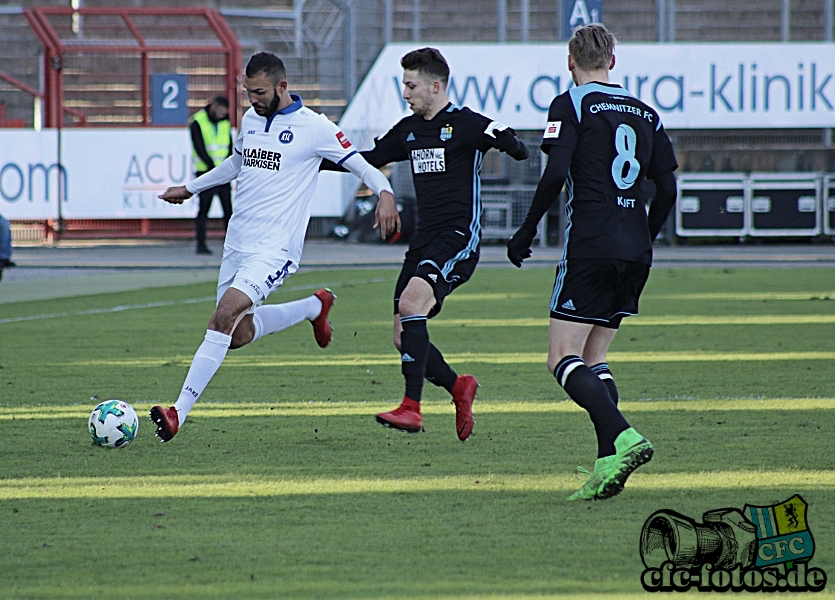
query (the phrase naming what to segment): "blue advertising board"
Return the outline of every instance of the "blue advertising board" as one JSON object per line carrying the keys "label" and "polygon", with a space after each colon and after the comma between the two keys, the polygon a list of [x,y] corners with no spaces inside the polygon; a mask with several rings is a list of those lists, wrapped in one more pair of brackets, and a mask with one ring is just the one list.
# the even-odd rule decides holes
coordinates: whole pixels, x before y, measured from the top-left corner
{"label": "blue advertising board", "polygon": [[562,0],[563,13],[562,17],[562,39],[567,40],[571,37],[573,31],[576,27],[587,25],[593,23],[601,23],[603,18],[602,11],[603,0]]}
{"label": "blue advertising board", "polygon": [[180,74],[151,74],[151,120],[154,125],[186,125],[189,117],[188,100],[188,76]]}

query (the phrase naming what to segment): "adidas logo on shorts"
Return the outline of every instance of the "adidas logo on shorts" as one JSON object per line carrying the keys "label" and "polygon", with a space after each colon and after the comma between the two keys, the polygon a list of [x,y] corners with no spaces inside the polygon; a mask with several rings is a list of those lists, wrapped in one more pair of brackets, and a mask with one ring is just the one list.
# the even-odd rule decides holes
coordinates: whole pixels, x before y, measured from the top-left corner
{"label": "adidas logo on shorts", "polygon": [[408,354],[409,353],[404,353],[401,357],[401,361],[404,362],[415,362],[415,359]]}
{"label": "adidas logo on shorts", "polygon": [[568,310],[576,310],[576,309],[571,298],[561,305],[561,308]]}

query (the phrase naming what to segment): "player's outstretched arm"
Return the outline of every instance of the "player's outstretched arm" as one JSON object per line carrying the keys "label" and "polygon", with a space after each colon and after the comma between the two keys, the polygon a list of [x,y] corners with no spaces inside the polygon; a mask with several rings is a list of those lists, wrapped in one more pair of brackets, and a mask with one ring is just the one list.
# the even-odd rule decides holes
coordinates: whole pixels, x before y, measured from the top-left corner
{"label": "player's outstretched arm", "polygon": [[243,163],[241,155],[236,151],[217,167],[190,182],[185,186],[176,186],[168,188],[159,198],[173,204],[181,204],[195,193],[199,193],[206,189],[227,183],[236,178],[240,171]]}
{"label": "player's outstretched arm", "polygon": [[677,195],[677,189],[676,180],[672,170],[668,170],[652,178],[656,188],[656,193],[650,205],[648,216],[648,222],[651,239],[655,240],[674,205]]}
{"label": "player's outstretched arm", "polygon": [[181,204],[193,195],[185,186],[171,186],[162,194],[158,195],[158,198],[162,199],[171,204]]}
{"label": "player's outstretched arm", "polygon": [[186,187],[190,193],[199,193],[207,189],[228,183],[235,179],[240,172],[243,164],[243,157],[236,148],[232,154],[223,161],[215,168],[188,183]]}
{"label": "player's outstretched arm", "polygon": [[[360,151],[359,154],[368,164],[377,169],[394,162],[404,161],[408,159],[408,155],[399,139],[396,131],[393,128],[381,137],[374,140],[374,146],[372,149]],[[324,158],[320,165],[320,170],[335,171],[340,171],[344,172],[349,171],[344,161],[337,164],[331,160]]]}
{"label": "player's outstretched arm", "polygon": [[570,164],[573,151],[569,148],[552,145],[548,147],[548,162],[542,177],[538,185],[525,220],[518,230],[507,243],[507,252],[508,258],[516,267],[521,267],[523,261],[531,256],[531,251],[530,247],[536,234],[538,224],[558,196],[564,184]]}

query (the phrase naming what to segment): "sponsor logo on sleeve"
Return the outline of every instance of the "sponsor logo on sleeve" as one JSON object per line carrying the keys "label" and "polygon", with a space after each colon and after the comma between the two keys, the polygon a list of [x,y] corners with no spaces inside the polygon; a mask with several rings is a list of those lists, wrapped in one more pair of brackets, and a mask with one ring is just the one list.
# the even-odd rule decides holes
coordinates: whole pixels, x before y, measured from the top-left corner
{"label": "sponsor logo on sleeve", "polygon": [[416,149],[411,151],[411,159],[414,174],[445,172],[445,155],[444,148],[430,148],[426,149]]}
{"label": "sponsor logo on sleeve", "polygon": [[351,147],[351,143],[342,131],[338,131],[336,135],[337,140],[344,149],[347,149]]}
{"label": "sponsor logo on sleeve", "polygon": [[544,138],[550,138],[554,139],[558,138],[560,133],[562,122],[560,121],[555,121],[551,122],[547,122],[543,137]]}

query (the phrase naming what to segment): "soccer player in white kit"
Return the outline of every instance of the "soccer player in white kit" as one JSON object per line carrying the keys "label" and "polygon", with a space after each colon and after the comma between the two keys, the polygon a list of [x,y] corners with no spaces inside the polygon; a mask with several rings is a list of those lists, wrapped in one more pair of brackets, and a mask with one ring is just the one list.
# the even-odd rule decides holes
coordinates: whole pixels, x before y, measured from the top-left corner
{"label": "soccer player in white kit", "polygon": [[216,168],[183,186],[171,187],[158,197],[173,204],[179,204],[203,190],[237,179],[238,183],[234,204],[235,209],[227,231],[217,287],[217,306],[210,319],[205,338],[196,353],[177,400],[172,407],[154,406],[149,413],[156,426],[156,434],[164,443],[173,438],[186,419],[188,413],[220,366],[229,348],[239,348],[264,336],[285,329],[306,319],[311,321],[318,346],[325,347],[331,340],[331,328],[328,315],[335,296],[324,288],[304,299],[280,304],[263,305],[268,295],[280,287],[288,277],[298,269],[321,161],[326,158],[344,167],[359,177],[380,199],[376,224],[384,237],[400,229],[400,220],[389,182],[381,172],[369,165],[335,124],[322,115],[304,107],[300,97],[289,93],[284,63],[274,54],[263,52],[252,56],[247,66],[244,86],[252,106],[243,116],[233,154]]}

